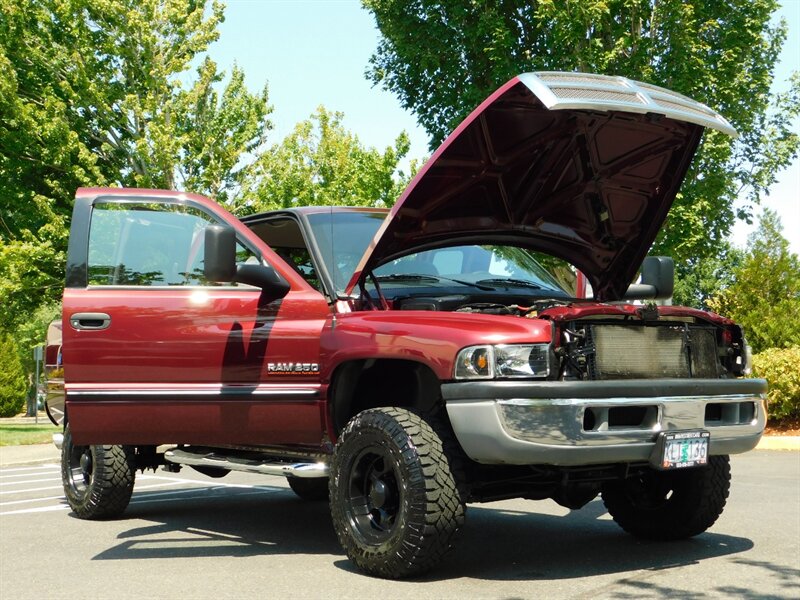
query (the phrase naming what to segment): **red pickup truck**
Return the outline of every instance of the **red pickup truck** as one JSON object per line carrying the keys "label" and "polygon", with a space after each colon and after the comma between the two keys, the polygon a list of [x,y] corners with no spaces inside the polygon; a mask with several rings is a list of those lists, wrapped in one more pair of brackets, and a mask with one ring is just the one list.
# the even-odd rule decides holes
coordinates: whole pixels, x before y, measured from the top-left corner
{"label": "red pickup truck", "polygon": [[[47,411],[65,429],[58,437],[66,496],[76,516],[87,519],[117,517],[127,508],[137,469],[191,467],[215,478],[234,470],[283,475],[302,499],[329,499],[334,527],[347,556],[364,572],[385,577],[408,577],[433,567],[451,547],[470,503],[510,498],[551,499],[574,510],[600,495],[615,521],[629,533],[649,539],[681,539],[706,531],[723,511],[730,483],[729,456],[756,446],[765,427],[765,380],[745,378],[750,356],[741,327],[711,312],[631,300],[671,296],[671,261],[644,259],[681,185],[705,127],[736,135],[729,123],[705,106],[661,88],[617,77],[550,72],[518,75],[491,95],[441,145],[389,212],[370,208],[297,207],[237,219],[217,203],[195,194],[139,189],[80,189],[74,202],[63,305],[64,395],[51,394]],[[592,299],[575,290],[578,272],[591,284]],[[630,285],[641,268],[642,283]]]}

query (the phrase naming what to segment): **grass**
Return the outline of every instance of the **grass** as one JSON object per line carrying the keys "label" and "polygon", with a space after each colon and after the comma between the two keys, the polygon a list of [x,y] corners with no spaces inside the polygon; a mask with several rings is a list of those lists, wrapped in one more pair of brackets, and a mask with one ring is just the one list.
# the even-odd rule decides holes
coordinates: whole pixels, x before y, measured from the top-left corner
{"label": "grass", "polygon": [[38,444],[52,442],[52,434],[60,432],[60,428],[48,423],[46,424],[0,424],[0,446],[8,446]]}

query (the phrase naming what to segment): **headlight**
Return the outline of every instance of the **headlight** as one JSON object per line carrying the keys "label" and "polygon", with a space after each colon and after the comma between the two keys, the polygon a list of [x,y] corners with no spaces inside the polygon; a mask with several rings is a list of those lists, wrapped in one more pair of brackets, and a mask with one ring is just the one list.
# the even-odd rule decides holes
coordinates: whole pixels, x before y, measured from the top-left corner
{"label": "headlight", "polygon": [[549,375],[549,344],[530,344],[528,345],[489,345],[473,346],[462,349],[457,356],[454,377],[458,379],[526,378],[543,378]]}

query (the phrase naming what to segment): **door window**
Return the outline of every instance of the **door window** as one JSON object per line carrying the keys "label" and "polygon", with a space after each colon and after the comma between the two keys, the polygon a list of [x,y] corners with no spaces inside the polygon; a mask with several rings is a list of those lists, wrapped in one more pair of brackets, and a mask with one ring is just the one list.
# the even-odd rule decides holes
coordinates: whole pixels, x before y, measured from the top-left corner
{"label": "door window", "polygon": [[[201,286],[212,285],[203,277],[204,229],[217,221],[208,214],[196,208],[179,204],[133,203],[97,203],[93,209],[89,239],[88,285],[117,286]],[[237,244],[237,261],[242,262],[256,260],[251,251]]]}

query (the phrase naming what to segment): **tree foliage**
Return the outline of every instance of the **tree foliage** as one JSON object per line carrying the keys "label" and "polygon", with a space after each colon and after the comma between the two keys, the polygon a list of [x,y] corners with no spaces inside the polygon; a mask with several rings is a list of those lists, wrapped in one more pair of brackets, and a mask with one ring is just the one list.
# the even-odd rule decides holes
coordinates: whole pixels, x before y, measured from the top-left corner
{"label": "tree foliage", "polygon": [[676,265],[676,276],[673,303],[677,305],[694,307],[700,309],[708,308],[708,301],[721,291],[733,284],[735,280],[734,271],[741,263],[744,257],[744,251],[728,242],[723,242],[718,254],[697,259],[690,259],[684,263]]}
{"label": "tree foliage", "polygon": [[0,329],[0,417],[9,417],[18,414],[23,408],[25,403],[27,386],[24,372],[18,354],[17,346],[11,336]]}
{"label": "tree foliage", "polygon": [[32,313],[28,314],[26,319],[18,326],[14,336],[17,345],[21,364],[26,372],[33,372],[35,368],[33,353],[33,347],[46,344],[48,326],[53,321],[61,318],[61,303],[44,303],[36,308]]}
{"label": "tree foliage", "polygon": [[172,188],[178,187],[228,200],[237,194],[245,176],[246,155],[262,145],[270,127],[266,88],[254,95],[246,89],[242,71],[235,67],[220,94],[224,76],[210,59],[201,62],[195,78],[190,69],[218,36],[217,26],[222,19],[222,4],[193,0],[0,0],[0,153],[0,302],[4,307],[0,322],[10,329],[41,302],[56,301],[62,287],[68,223],[76,187],[108,185]]}
{"label": "tree foliage", "polygon": [[239,213],[310,205],[392,206],[409,178],[398,169],[398,163],[407,155],[410,145],[408,137],[404,132],[397,137],[393,146],[388,147],[382,152],[375,148],[367,148],[341,124],[344,116],[341,112],[332,112],[320,106],[310,119],[298,123],[291,134],[260,155],[253,167],[251,183],[243,194],[246,204],[240,203],[236,208]]}
{"label": "tree foliage", "polygon": [[800,362],[800,345],[792,348],[771,348],[753,356],[753,375],[767,380],[769,388],[768,395],[768,409],[770,421],[776,421],[800,418],[800,370],[798,366]]}
{"label": "tree foliage", "polygon": [[[724,3],[701,0],[585,0],[565,3],[554,0],[490,0],[483,2],[456,0],[363,0],[363,4],[373,13],[382,36],[367,73],[371,80],[396,94],[404,107],[413,111],[436,145],[495,88],[519,72],[542,70],[573,70],[623,75],[681,92],[716,109],[732,122],[742,136],[736,142],[717,132],[708,132],[655,246],[655,253],[671,254],[678,262],[715,255],[737,217],[749,218],[753,206],[775,180],[776,173],[791,162],[798,150],[798,137],[791,129],[791,121],[800,111],[800,77],[794,75],[788,92],[777,97],[770,94],[774,65],[786,35],[786,23],[772,24],[770,20],[778,5],[777,0],[730,0]],[[736,210],[734,203],[744,190],[750,202]]]}
{"label": "tree foliage", "polygon": [[760,352],[768,348],[800,346],[800,292],[800,258],[789,251],[789,243],[782,235],[782,228],[779,217],[773,211],[765,210],[760,220],[759,227],[750,237],[746,253],[740,265],[733,269],[734,282],[707,302],[711,309],[734,320],[744,327],[746,336],[754,352]]}

